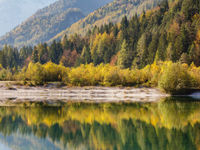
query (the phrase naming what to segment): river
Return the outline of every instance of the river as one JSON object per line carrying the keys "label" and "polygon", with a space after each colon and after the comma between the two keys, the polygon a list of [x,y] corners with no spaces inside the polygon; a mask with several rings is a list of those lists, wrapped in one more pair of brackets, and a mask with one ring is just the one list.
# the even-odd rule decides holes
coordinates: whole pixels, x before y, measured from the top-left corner
{"label": "river", "polygon": [[200,147],[200,102],[197,100],[185,97],[180,98],[176,97],[168,97],[166,98],[162,98],[158,101],[148,101],[136,102],[132,101],[106,102],[101,103],[89,102],[77,102],[70,101],[57,103],[33,102],[17,104],[10,106],[0,106],[0,149],[5,150],[63,150],[67,149],[74,150],[137,150],[198,150]]}

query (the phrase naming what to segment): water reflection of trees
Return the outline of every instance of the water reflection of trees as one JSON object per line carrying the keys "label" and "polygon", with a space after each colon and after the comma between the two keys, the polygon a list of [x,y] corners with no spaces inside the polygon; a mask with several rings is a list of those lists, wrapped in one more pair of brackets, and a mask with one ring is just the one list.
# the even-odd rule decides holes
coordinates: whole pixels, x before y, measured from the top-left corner
{"label": "water reflection of trees", "polygon": [[[87,149],[123,149],[130,150],[128,149],[145,150],[170,150],[174,149],[189,150],[198,149],[200,145],[200,112],[199,108],[200,104],[196,102],[174,102],[168,101],[168,102],[141,104],[80,104],[66,104],[66,106],[60,107],[32,107],[28,108],[20,107],[0,107],[1,114],[0,131],[4,136],[12,135],[15,133],[19,133],[23,135],[35,135],[36,137],[44,139],[49,138],[55,143],[62,143],[63,147],[68,147],[76,149],[82,149],[83,145]],[[34,118],[35,114],[38,118]]]}

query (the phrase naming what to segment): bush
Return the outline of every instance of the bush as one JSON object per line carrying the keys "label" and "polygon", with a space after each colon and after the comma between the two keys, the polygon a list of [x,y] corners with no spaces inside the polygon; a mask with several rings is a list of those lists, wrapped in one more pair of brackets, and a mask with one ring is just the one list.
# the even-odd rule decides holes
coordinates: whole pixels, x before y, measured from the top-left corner
{"label": "bush", "polygon": [[119,74],[121,83],[123,86],[133,86],[137,84],[137,79],[138,75],[136,71],[134,70],[126,69],[122,69],[124,70],[120,70]]}
{"label": "bush", "polygon": [[58,65],[51,62],[47,62],[49,63],[43,65],[44,70],[45,74],[45,82],[61,81],[66,81],[67,79],[67,77],[68,69],[61,65]]}
{"label": "bush", "polygon": [[102,85],[109,86],[115,86],[120,85],[122,84],[120,78],[119,74],[119,70],[118,67],[108,66],[107,67],[107,71],[105,71],[104,76],[104,84]]}
{"label": "bush", "polygon": [[87,64],[89,65],[82,65],[76,68],[71,68],[71,69],[68,74],[69,78],[68,82],[65,84],[69,84],[75,86],[93,86],[98,84],[99,82],[99,77],[100,73],[99,73],[100,71],[98,67],[96,67],[92,64]]}
{"label": "bush", "polygon": [[189,68],[189,72],[192,78],[192,86],[198,88],[200,88],[200,67],[197,67],[192,63]]}
{"label": "bush", "polygon": [[158,83],[160,88],[162,88],[165,92],[173,94],[181,93],[182,91],[186,89],[191,88],[191,78],[187,70],[181,64],[175,63],[171,63],[169,64],[165,67],[161,77]]}
{"label": "bush", "polygon": [[26,74],[26,80],[32,81],[33,83],[33,85],[40,85],[44,84],[45,80],[45,73],[44,68],[41,64],[37,63],[36,64],[32,63],[30,63],[27,69]]}
{"label": "bush", "polygon": [[9,81],[13,80],[13,77],[11,72],[9,71],[11,70],[5,69],[1,69],[0,72],[0,80],[3,81],[7,81],[5,80]]}

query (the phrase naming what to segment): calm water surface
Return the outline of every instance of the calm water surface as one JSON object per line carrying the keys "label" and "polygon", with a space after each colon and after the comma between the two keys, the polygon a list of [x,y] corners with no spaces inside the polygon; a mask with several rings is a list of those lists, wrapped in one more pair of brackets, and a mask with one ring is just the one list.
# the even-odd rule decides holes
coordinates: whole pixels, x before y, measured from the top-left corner
{"label": "calm water surface", "polygon": [[68,103],[56,106],[54,106],[36,103],[19,105],[10,107],[0,107],[0,149],[5,150],[74,150],[72,149],[81,150],[148,150],[196,150],[200,149],[200,102],[185,98],[180,99],[176,98],[168,98],[159,102],[149,103],[103,103],[99,104],[91,103]]}

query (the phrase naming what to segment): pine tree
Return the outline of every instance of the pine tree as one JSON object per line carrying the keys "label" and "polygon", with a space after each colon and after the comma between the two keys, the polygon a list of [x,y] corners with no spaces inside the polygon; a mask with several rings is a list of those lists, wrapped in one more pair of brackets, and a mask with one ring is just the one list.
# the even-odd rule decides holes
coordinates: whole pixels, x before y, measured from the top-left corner
{"label": "pine tree", "polygon": [[166,51],[167,45],[166,34],[164,33],[160,36],[159,41],[157,53],[158,58],[156,59],[164,61],[166,56]]}
{"label": "pine tree", "polygon": [[7,68],[6,58],[3,52],[4,51],[0,51],[0,64],[5,68]]}
{"label": "pine tree", "polygon": [[123,69],[123,68],[127,68],[131,66],[131,59],[132,55],[131,57],[130,52],[128,48],[128,45],[125,39],[122,44],[120,52],[118,58],[118,62],[117,63],[119,67]]}
{"label": "pine tree", "polygon": [[92,58],[94,65],[98,65],[99,63],[99,59],[96,49],[93,53]]}
{"label": "pine tree", "polygon": [[154,61],[154,60],[156,53],[157,47],[158,43],[157,45],[158,41],[158,35],[156,32],[154,35],[153,33],[152,39],[149,45],[148,49],[148,53],[149,53],[147,62],[148,64],[152,64]]}
{"label": "pine tree", "polygon": [[57,64],[58,64],[61,57],[63,53],[63,50],[61,45],[58,41],[58,43],[55,41],[54,40],[49,49],[49,56],[51,61]]}
{"label": "pine tree", "polygon": [[39,60],[38,55],[38,51],[35,46],[31,59],[33,63],[37,63]]}
{"label": "pine tree", "polygon": [[81,54],[81,63],[88,64],[91,62],[91,58],[89,49],[85,46],[84,47]]}
{"label": "pine tree", "polygon": [[137,43],[137,52],[134,62],[133,66],[134,65],[135,65],[139,68],[142,68],[147,64],[148,56],[147,42],[148,42],[147,34],[145,32],[140,38]]}
{"label": "pine tree", "polygon": [[43,44],[39,44],[38,47],[38,52],[39,62],[42,64],[47,63],[49,59],[48,57],[48,53],[47,44],[45,43]]}
{"label": "pine tree", "polygon": [[70,46],[70,42],[68,40],[67,35],[64,35],[64,36],[61,41],[62,46],[64,50],[68,50]]}
{"label": "pine tree", "polygon": [[128,40],[128,33],[127,29],[129,24],[127,17],[125,15],[124,19],[123,17],[121,23],[121,27],[122,35],[123,39]]}

